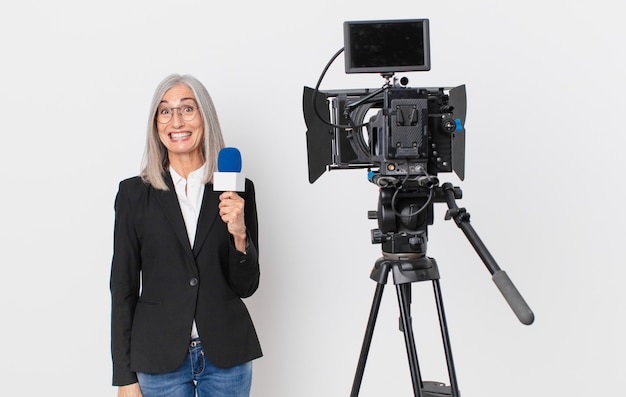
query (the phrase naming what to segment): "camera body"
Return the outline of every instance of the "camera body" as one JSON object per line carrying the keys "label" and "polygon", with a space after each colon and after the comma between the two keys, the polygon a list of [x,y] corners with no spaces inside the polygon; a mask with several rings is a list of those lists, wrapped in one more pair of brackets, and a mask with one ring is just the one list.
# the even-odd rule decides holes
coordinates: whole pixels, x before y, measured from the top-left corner
{"label": "camera body", "polygon": [[[436,175],[440,172],[454,172],[464,180],[464,158],[465,136],[464,124],[465,110],[465,85],[452,88],[418,88],[391,86],[378,90],[317,91],[317,109],[332,121],[327,126],[311,117],[307,118],[307,137],[309,160],[309,179],[312,184],[325,170],[362,168],[375,169],[383,176],[404,177]],[[314,113],[313,89],[305,88],[304,98],[305,114]]]}
{"label": "camera body", "polygon": [[407,87],[408,81],[405,77],[399,81],[393,75],[398,72],[430,70],[428,19],[415,20],[361,21],[344,23],[346,73],[380,73],[387,81],[380,89],[322,90],[304,87],[303,108],[307,131],[307,142],[310,184],[318,179],[326,170],[366,168],[385,178],[407,178],[434,177],[440,172],[454,172],[464,180],[464,168],[466,95],[465,86],[424,88]]}

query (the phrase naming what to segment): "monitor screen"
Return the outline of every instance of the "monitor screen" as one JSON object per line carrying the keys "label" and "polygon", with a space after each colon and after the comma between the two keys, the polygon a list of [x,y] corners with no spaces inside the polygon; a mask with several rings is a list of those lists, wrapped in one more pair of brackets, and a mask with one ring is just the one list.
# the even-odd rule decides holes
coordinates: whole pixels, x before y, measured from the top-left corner
{"label": "monitor screen", "polygon": [[345,73],[388,73],[414,71],[425,71],[430,70],[429,29],[428,19],[413,19],[409,20],[359,21],[344,21],[344,39]]}

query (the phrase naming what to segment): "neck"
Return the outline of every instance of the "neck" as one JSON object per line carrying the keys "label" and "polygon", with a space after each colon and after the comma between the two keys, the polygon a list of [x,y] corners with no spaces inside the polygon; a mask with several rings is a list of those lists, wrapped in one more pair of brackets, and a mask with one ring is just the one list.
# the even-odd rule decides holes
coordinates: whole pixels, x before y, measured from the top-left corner
{"label": "neck", "polygon": [[201,155],[191,155],[193,154],[183,155],[177,154],[172,156],[170,152],[169,161],[170,167],[173,167],[176,172],[185,179],[187,179],[189,174],[194,171],[198,170],[204,164],[204,160]]}

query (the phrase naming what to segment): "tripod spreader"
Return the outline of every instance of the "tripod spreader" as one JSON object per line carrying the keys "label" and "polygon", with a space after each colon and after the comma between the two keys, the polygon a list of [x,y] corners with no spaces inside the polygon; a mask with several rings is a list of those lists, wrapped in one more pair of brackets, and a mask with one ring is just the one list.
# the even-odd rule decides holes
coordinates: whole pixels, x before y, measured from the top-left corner
{"label": "tripod spreader", "polygon": [[534,320],[534,314],[508,276],[498,265],[470,223],[470,216],[465,208],[459,208],[456,203],[455,192],[458,196],[458,188],[456,188],[450,183],[444,183],[442,187],[448,207],[445,218],[447,220],[453,219],[457,225],[464,233],[467,238],[492,275],[492,279],[519,320],[521,322],[526,325],[532,324]]}

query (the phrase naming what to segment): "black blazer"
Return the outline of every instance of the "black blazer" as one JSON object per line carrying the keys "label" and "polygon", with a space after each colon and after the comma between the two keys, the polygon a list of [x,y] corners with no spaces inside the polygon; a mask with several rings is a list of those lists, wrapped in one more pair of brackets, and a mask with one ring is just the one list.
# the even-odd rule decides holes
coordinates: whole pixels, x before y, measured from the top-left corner
{"label": "black blazer", "polygon": [[245,254],[236,250],[232,238],[220,217],[218,208],[220,192],[214,192],[212,184],[206,184],[193,249],[190,244],[171,176],[167,171],[164,175],[169,191],[157,190],[136,177],[121,181],[115,202],[114,252],[112,262],[110,284],[112,302],[111,341],[113,368],[113,385],[123,385],[137,382],[136,372],[159,373],[174,371],[181,364],[188,350],[192,325],[194,318],[207,357],[217,367],[227,367],[238,365],[263,355],[252,320],[241,298],[249,297],[256,291],[259,282],[258,243],[258,229],[254,185],[246,178],[245,192],[238,193],[245,199],[245,219],[248,237],[248,246]]}

